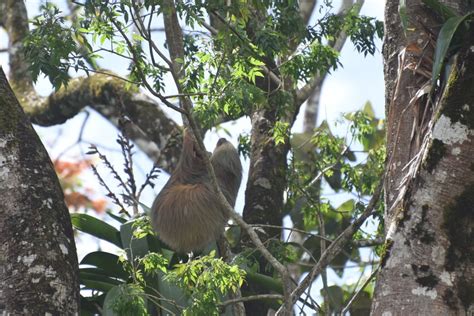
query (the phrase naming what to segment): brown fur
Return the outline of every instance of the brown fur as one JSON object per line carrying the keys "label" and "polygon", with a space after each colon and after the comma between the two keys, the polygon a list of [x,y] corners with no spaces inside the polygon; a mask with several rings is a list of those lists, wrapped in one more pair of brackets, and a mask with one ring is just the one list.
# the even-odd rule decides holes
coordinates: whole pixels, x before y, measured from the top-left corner
{"label": "brown fur", "polygon": [[234,146],[224,138],[220,138],[211,157],[211,162],[213,166],[219,185],[229,204],[233,207],[235,206],[235,200],[237,196],[242,177],[242,167],[238,153]]}
{"label": "brown fur", "polygon": [[[183,141],[183,148],[178,166],[162,190],[153,203],[151,217],[152,224],[160,239],[176,251],[184,253],[201,250],[211,242],[217,239],[223,231],[228,218],[223,206],[220,205],[217,195],[212,189],[209,177],[202,158],[197,152],[194,137],[185,129]],[[242,169],[237,151],[231,144],[221,137],[211,158],[218,182],[229,204],[234,206],[241,179]]]}

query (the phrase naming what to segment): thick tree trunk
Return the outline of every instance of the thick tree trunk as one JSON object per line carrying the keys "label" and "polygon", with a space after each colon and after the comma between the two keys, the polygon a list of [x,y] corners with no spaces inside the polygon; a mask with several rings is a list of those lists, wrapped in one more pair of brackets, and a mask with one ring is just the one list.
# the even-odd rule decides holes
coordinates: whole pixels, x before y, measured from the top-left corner
{"label": "thick tree trunk", "polygon": [[[472,161],[474,154],[474,51],[468,47],[473,45],[472,34],[453,60],[449,77],[440,92],[433,97],[434,102],[428,102],[426,97],[415,96],[430,79],[431,65],[429,61],[434,49],[430,42],[430,32],[437,34],[440,21],[435,21],[432,12],[419,1],[411,1],[407,7],[409,26],[405,35],[401,27],[398,11],[399,1],[387,1],[386,16],[386,35],[384,45],[388,136],[387,134],[388,172],[385,185],[386,199],[386,252],[382,259],[382,268],[378,276],[372,309],[372,315],[465,315],[474,312],[474,196],[474,169]],[[450,1],[454,9],[459,10],[460,6]]]}
{"label": "thick tree trunk", "polygon": [[0,66],[0,241],[0,311],[5,315],[76,315],[79,309],[78,265],[73,233],[69,213],[64,201],[63,193],[47,153],[24,113],[8,83]]}

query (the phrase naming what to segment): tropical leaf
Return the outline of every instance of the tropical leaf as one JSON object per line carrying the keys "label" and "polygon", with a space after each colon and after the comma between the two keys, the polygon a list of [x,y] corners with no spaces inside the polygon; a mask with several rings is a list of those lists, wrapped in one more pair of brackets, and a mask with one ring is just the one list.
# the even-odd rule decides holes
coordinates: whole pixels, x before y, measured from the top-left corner
{"label": "tropical leaf", "polygon": [[[448,19],[443,25],[438,35],[436,46],[433,66],[432,73],[432,82],[435,83],[439,76],[443,68],[445,59],[449,50],[452,46],[452,41],[455,34],[458,30],[461,24],[469,18],[473,16],[474,13],[470,13],[463,16],[456,16]],[[436,86],[433,83],[432,87]]]}
{"label": "tropical leaf", "polygon": [[103,270],[105,275],[122,279],[123,280],[128,280],[129,275],[123,268],[123,267],[119,262],[119,256],[105,252],[99,251],[95,251],[97,252],[92,252],[88,254],[84,257],[80,263],[82,265],[91,265]]}
{"label": "tropical leaf", "polygon": [[71,221],[74,227],[79,230],[86,233],[98,238],[109,242],[115,245],[120,248],[123,248],[119,232],[117,229],[103,221],[92,216],[85,214],[76,213],[71,215]]}

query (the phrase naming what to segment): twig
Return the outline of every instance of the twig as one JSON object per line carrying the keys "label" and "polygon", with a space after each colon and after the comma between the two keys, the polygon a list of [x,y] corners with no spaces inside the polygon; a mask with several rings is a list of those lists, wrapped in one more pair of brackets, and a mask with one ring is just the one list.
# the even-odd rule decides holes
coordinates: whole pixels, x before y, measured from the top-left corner
{"label": "twig", "polygon": [[[164,55],[151,38],[151,33],[150,28],[152,17],[154,15],[150,15],[149,20],[148,28],[145,28],[145,27],[139,15],[139,8],[137,7],[136,0],[132,0],[132,5],[134,9],[136,17],[136,20],[138,20],[140,26],[136,25],[137,26],[137,30],[139,30],[141,36],[148,41],[149,45],[170,68],[172,68],[172,62]],[[131,11],[132,19],[135,21],[133,13]],[[149,31],[145,34],[145,29]],[[154,5],[152,8],[152,13],[154,9]],[[149,54],[153,57],[153,53]],[[152,52],[151,48],[149,52]]]}
{"label": "twig", "polygon": [[354,294],[346,305],[342,310],[341,315],[344,315],[357,297],[364,289],[375,276],[378,272],[380,268],[380,264],[371,274],[358,291],[355,293]]}
{"label": "twig", "polygon": [[[228,23],[224,18],[217,13],[218,12],[213,11],[212,14],[214,15],[231,30],[231,32],[235,34],[239,39],[242,43],[248,46],[248,41],[241,36],[233,26]],[[269,68],[266,66],[261,66],[262,70],[264,74],[268,76],[275,84],[278,88],[282,86],[282,82],[278,76]],[[212,35],[217,35],[218,31],[213,27],[204,21],[200,21],[200,22],[206,29],[210,31]],[[258,59],[261,57],[255,55],[254,57]],[[250,48],[252,47],[247,47],[252,51],[253,53],[253,49]]]}
{"label": "twig", "polygon": [[224,307],[228,305],[237,303],[242,302],[244,302],[256,300],[263,300],[267,299],[276,300],[281,300],[285,297],[279,294],[260,294],[258,295],[257,295],[242,297],[238,299],[233,299],[227,300],[219,304],[220,306]]}
{"label": "twig", "polygon": [[[132,54],[135,63],[143,84],[151,94],[157,97],[168,107],[176,111],[185,115],[186,114],[184,110],[176,106],[163,97],[163,96],[152,88],[148,82],[142,70],[139,65],[135,50],[132,44],[129,39],[111,15],[109,18],[115,27],[124,39],[126,42],[128,47]],[[172,69],[171,71],[173,74],[174,72]]]}
{"label": "twig", "polygon": [[[384,175],[381,179],[369,203],[363,213],[336,238],[333,243],[331,243],[324,253],[323,252],[320,259],[310,272],[291,294],[291,301],[295,302],[299,297],[321,272],[323,268],[327,266],[342,250],[344,246],[352,237],[355,232],[356,232],[369,216],[373,214],[373,211],[380,197],[383,186]],[[282,308],[280,306],[279,312]]]}
{"label": "twig", "polygon": [[208,94],[201,92],[196,92],[194,93],[182,93],[171,95],[164,96],[162,97],[166,99],[175,98],[189,97],[194,96],[204,96]]}
{"label": "twig", "polygon": [[[296,93],[296,103],[300,105],[301,104],[306,101],[311,94],[315,87],[321,85],[327,76],[327,72],[323,73],[324,74],[317,73],[306,85],[299,89]],[[343,31],[331,45],[333,49],[339,52],[341,51],[347,39],[347,34]],[[357,0],[355,4],[359,13],[365,1],[366,0]],[[343,11],[348,9],[348,7],[344,1],[339,10],[338,14],[341,14]]]}

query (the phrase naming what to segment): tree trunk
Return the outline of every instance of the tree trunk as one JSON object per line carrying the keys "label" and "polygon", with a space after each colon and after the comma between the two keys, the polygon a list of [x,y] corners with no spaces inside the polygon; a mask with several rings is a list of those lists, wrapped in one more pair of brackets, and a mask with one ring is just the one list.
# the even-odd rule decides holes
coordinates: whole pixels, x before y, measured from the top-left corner
{"label": "tree trunk", "polygon": [[[432,44],[443,21],[437,20],[435,13],[418,1],[407,2],[408,27],[405,34],[402,28],[398,11],[399,1],[387,1],[386,14],[386,32],[384,47],[386,89],[387,137],[387,176],[385,185],[386,201],[385,225],[386,229],[386,251],[382,258],[381,270],[378,276],[372,309],[372,315],[465,315],[474,313],[474,196],[474,106],[474,66],[473,35],[467,36],[462,48],[447,64],[452,64],[448,78],[441,78],[440,89],[429,99],[427,95],[420,96],[420,92],[429,89],[434,48]],[[456,12],[462,12],[461,0],[448,3]]]}
{"label": "tree trunk", "polygon": [[47,153],[29,122],[9,85],[0,66],[0,204],[0,298],[0,310],[5,315],[76,315],[79,310],[79,289],[77,256],[69,213],[64,201],[63,193]]}

